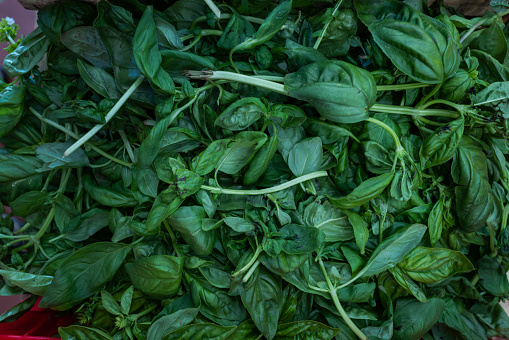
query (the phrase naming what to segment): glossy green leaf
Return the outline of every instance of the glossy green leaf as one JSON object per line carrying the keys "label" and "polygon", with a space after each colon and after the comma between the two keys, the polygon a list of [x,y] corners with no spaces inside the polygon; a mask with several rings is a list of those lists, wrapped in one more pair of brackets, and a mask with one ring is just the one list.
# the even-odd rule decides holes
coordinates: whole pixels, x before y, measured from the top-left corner
{"label": "glossy green leaf", "polygon": [[281,282],[279,278],[275,277],[265,269],[259,267],[248,281],[244,285],[245,292],[241,294],[242,302],[252,317],[255,324],[262,334],[268,339],[273,339],[277,332],[279,315],[279,311],[283,302],[282,299],[282,293]]}
{"label": "glossy green leaf", "polygon": [[165,255],[154,255],[141,258],[132,263],[127,263],[125,267],[133,284],[135,289],[139,290],[148,296],[155,299],[163,299],[173,297],[179,290],[181,281],[184,262],[184,258]]}
{"label": "glossy green leaf", "polygon": [[409,299],[400,299],[396,304],[394,316],[394,339],[413,339],[418,340],[436,323],[445,307],[445,303],[440,298],[431,298],[424,303]]}
{"label": "glossy green leaf", "polygon": [[327,61],[313,63],[303,67],[299,71],[285,75],[285,88],[291,97],[311,103],[318,111],[322,117],[331,121],[341,123],[355,123],[368,119],[368,109],[375,103],[376,95],[376,88],[374,79],[371,74],[364,70],[342,61]]}
{"label": "glossy green leaf", "polygon": [[442,164],[446,162],[452,158],[458,147],[464,131],[464,118],[459,118],[442,127],[441,127],[436,130],[424,140],[423,144],[420,150],[420,157],[424,168],[426,168]]}
{"label": "glossy green leaf", "polygon": [[64,340],[112,340],[113,338],[106,333],[98,329],[82,326],[73,325],[66,327],[60,327],[58,331],[60,336]]}
{"label": "glossy green leaf", "polygon": [[375,177],[370,178],[362,183],[351,192],[351,193],[344,197],[339,198],[335,198],[329,197],[330,202],[335,206],[341,209],[350,209],[364,204],[375,198],[382,193],[385,188],[390,184],[395,174],[391,172]]}
{"label": "glossy green leaf", "polygon": [[22,117],[24,112],[25,106],[26,92],[24,87],[14,87],[10,86],[12,87],[7,87],[0,92],[0,137],[2,137],[11,131],[18,123]]}
{"label": "glossy green leaf", "polygon": [[416,281],[431,284],[439,282],[449,277],[458,273],[467,272],[474,270],[473,266],[463,253],[448,249],[417,247],[408,254],[398,265],[409,277]]}
{"label": "glossy green leaf", "polygon": [[314,321],[298,321],[279,325],[277,332],[274,339],[304,339],[311,338],[319,340],[326,340],[333,339],[336,335],[340,333],[340,330],[335,328],[329,327],[321,323]]}
{"label": "glossy green leaf", "polygon": [[168,73],[161,67],[162,57],[159,51],[156,24],[153,15],[153,6],[147,6],[137,27],[133,41],[133,45],[134,57],[137,65],[145,77],[146,77],[164,92],[173,93],[174,89],[174,84],[172,79]]}
{"label": "glossy green leaf", "polygon": [[3,62],[3,66],[11,77],[19,76],[28,72],[38,63],[40,62],[46,53],[50,45],[50,41],[40,28],[37,28],[23,39],[23,41],[18,45],[14,51],[6,56]]}
{"label": "glossy green leaf", "polygon": [[292,8],[292,0],[284,0],[266,17],[263,23],[256,32],[253,37],[251,37],[242,42],[233,49],[236,50],[241,51],[243,50],[247,50],[260,45],[271,39],[281,28],[285,22]]}
{"label": "glossy green leaf", "polygon": [[133,246],[124,244],[103,242],[98,242],[79,249],[66,259],[62,263],[55,274],[51,283],[44,295],[40,303],[40,307],[50,307],[76,303],[92,295],[97,292],[111,279],[122,264],[125,258]]}
{"label": "glossy green leaf", "polygon": [[30,293],[41,296],[45,293],[53,278],[52,276],[40,275],[33,274],[15,271],[0,270],[0,274],[4,279]]}

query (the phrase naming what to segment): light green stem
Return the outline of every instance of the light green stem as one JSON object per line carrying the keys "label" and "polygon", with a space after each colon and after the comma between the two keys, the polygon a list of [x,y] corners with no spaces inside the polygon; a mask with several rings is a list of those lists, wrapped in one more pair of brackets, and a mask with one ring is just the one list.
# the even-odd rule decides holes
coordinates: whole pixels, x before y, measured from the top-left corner
{"label": "light green stem", "polygon": [[192,79],[215,80],[224,80],[243,83],[249,85],[261,87],[272,91],[288,95],[288,92],[284,89],[284,85],[274,82],[241,74],[231,72],[223,71],[188,71],[184,73]]}
{"label": "light green stem", "polygon": [[421,109],[424,109],[432,105],[437,104],[442,104],[447,105],[454,108],[455,109],[459,112],[461,112],[461,106],[449,101],[440,99],[436,99],[426,103],[426,104],[421,107]]}
{"label": "light green stem", "polygon": [[207,190],[217,194],[238,195],[262,195],[271,193],[283,190],[298,184],[315,178],[324,177],[329,174],[325,171],[318,171],[314,172],[301,176],[280,185],[269,188],[258,190],[245,190],[225,189],[217,187],[213,187],[204,185],[201,186],[201,189]]}
{"label": "light green stem", "polygon": [[[259,18],[250,16],[241,16],[245,19],[250,22],[258,24],[263,24],[265,20],[263,18]],[[194,20],[194,21],[191,26],[191,31],[194,27],[198,22],[208,20],[208,17],[205,16],[201,16]],[[234,16],[231,14],[222,13],[219,18],[221,20],[232,19],[230,18]]]}
{"label": "light green stem", "polygon": [[251,267],[244,277],[242,281],[245,283],[248,281],[253,274],[257,267],[259,266],[260,262],[259,260],[256,260],[254,264]]}
{"label": "light green stem", "polygon": [[[186,51],[190,49],[200,41],[203,36],[221,36],[223,33],[223,31],[217,30],[202,30],[199,35],[197,35],[193,41],[182,49],[179,51]],[[181,39],[183,40],[182,41],[188,40],[186,39],[189,38],[194,37],[191,35]]]}
{"label": "light green stem", "polygon": [[422,106],[431,98],[436,94],[442,85],[440,82],[439,84],[437,84],[429,94],[422,98],[418,104],[416,106],[417,108],[422,109]]}
{"label": "light green stem", "polygon": [[23,233],[25,231],[31,227],[31,226],[30,222],[26,222],[23,227],[13,233],[14,235],[18,235]]}
{"label": "light green stem", "polygon": [[489,255],[490,257],[494,258],[496,257],[498,253],[498,249],[495,246],[495,232],[493,224],[491,222],[487,222],[487,224],[490,234],[490,249],[491,251]]}
{"label": "light green stem", "polygon": [[[31,107],[28,109],[39,119],[43,122],[54,127],[59,130],[67,134],[73,138],[78,140],[80,138],[77,134],[53,121],[45,118]],[[112,156],[101,149],[97,147],[90,143],[86,144],[94,151],[107,158],[119,164],[130,168],[132,165],[131,163],[127,163],[123,161]]]}
{"label": "light green stem", "polygon": [[138,78],[122,96],[114,106],[108,113],[105,117],[105,124],[98,124],[82,137],[67,149],[64,153],[63,157],[69,156],[73,152],[80,147],[91,138],[111,120],[129,98],[132,94],[139,86],[143,81],[145,77],[141,75]]}
{"label": "light green stem", "polygon": [[243,274],[245,272],[249,270],[255,263],[258,259],[259,255],[262,253],[263,249],[261,246],[258,246],[252,258],[251,259],[243,268],[236,272],[231,275],[232,278],[236,277]]}
{"label": "light green stem", "polygon": [[430,86],[429,84],[421,83],[410,83],[406,84],[401,84],[383,85],[379,85],[376,87],[377,91],[399,91],[411,89],[421,88]]}
{"label": "light green stem", "polygon": [[446,124],[444,123],[440,123],[432,121],[423,117],[414,117],[418,120],[426,124],[434,126],[442,126]]}
{"label": "light green stem", "polygon": [[348,316],[342,306],[337,295],[336,289],[332,283],[329,277],[323,262],[321,258],[319,258],[318,261],[326,280],[329,290],[331,296],[335,306],[341,316],[345,322],[354,333],[362,340],[369,340],[362,332],[353,322]]}
{"label": "light green stem", "polygon": [[325,24],[319,37],[315,43],[313,47],[314,49],[318,49],[320,45],[321,42],[325,36],[328,28],[331,23],[334,19],[341,4],[342,4],[343,0],[339,0],[341,1],[338,1],[333,10],[330,18]]}
{"label": "light green stem", "polygon": [[452,111],[447,110],[435,109],[417,109],[412,107],[400,106],[389,105],[383,104],[375,104],[368,109],[373,112],[378,112],[396,114],[416,116],[436,116],[452,118],[458,118],[461,116],[457,113]]}
{"label": "light green stem", "polygon": [[35,243],[39,241],[42,236],[44,235],[51,225],[52,222],[55,214],[55,206],[53,206],[49,212],[47,216],[43,225],[36,235],[30,239],[30,241],[25,244],[24,245],[14,249],[13,252],[18,252],[31,246]]}
{"label": "light green stem", "polygon": [[478,272],[477,271],[471,280],[470,283],[475,286],[478,282],[480,278],[480,276]]}
{"label": "light green stem", "polygon": [[119,133],[132,163],[136,163],[136,158],[134,154],[134,152],[127,136],[124,130],[119,130]]}
{"label": "light green stem", "polygon": [[[34,244],[38,243],[39,241],[44,235],[50,227],[52,222],[55,215],[56,208],[54,203],[48,214],[41,228],[35,236],[30,236],[30,241],[23,245],[13,250],[13,252],[17,252],[27,248]],[[64,169],[61,179],[60,185],[56,193],[56,198],[64,193],[71,173],[71,169]]]}
{"label": "light green stem", "polygon": [[221,12],[218,7],[214,4],[212,0],[204,0],[208,7],[210,8],[217,18],[220,18],[221,16]]}
{"label": "light green stem", "polygon": [[169,233],[173,248],[177,254],[178,257],[182,257],[182,253],[181,253],[177,243],[177,240],[175,235],[169,224],[166,220],[163,220],[163,223],[168,232]]}
{"label": "light green stem", "polygon": [[402,153],[406,152],[405,151],[399,139],[399,137],[393,129],[389,126],[381,121],[374,118],[369,118],[365,121],[373,123],[381,127],[387,131],[390,134],[394,141],[396,148],[396,156],[402,156],[401,152]]}

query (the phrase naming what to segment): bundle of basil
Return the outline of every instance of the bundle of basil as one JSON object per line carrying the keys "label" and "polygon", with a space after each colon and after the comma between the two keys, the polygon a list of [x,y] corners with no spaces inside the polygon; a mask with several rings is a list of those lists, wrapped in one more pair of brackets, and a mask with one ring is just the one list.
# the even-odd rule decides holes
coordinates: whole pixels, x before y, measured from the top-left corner
{"label": "bundle of basil", "polygon": [[[508,6],[500,1],[482,18],[468,19],[445,7],[433,14],[423,1],[370,0],[244,1],[179,0],[175,2],[132,0],[99,3],[63,2],[43,8],[38,14],[39,28],[12,47],[3,65],[16,84],[0,83],[0,140],[7,152],[0,155],[0,201],[13,210],[0,219],[0,296],[29,292],[33,296],[0,316],[3,323],[15,319],[42,297],[40,305],[74,313],[78,324],[60,329],[62,339],[457,339],[478,340],[509,335],[509,319],[499,304],[509,293],[509,283],[504,273],[509,269],[509,165],[508,120],[509,78],[508,29],[501,20]],[[3,25],[4,40],[16,40],[14,25]],[[11,216],[23,217],[26,223],[19,229],[13,226]],[[45,55],[49,66],[44,72],[37,65]]]}

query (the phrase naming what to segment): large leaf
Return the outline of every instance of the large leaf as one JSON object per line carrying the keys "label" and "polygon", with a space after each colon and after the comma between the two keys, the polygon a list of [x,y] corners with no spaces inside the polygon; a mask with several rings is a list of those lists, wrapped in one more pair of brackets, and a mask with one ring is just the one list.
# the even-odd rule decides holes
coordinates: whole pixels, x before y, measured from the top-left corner
{"label": "large leaf", "polygon": [[453,160],[451,171],[454,182],[458,185],[455,190],[456,198],[456,208],[458,216],[458,226],[462,232],[473,232],[484,226],[493,208],[493,204],[492,189],[489,181],[487,167],[487,158],[480,145],[475,140],[468,136],[463,136],[461,140]]}
{"label": "large leaf", "polygon": [[23,39],[23,41],[18,45],[14,51],[6,56],[3,62],[3,66],[10,76],[13,77],[27,73],[38,63],[39,63],[46,53],[50,44],[50,42],[46,35],[42,32],[40,28],[37,28]]}
{"label": "large leaf", "polygon": [[45,293],[53,278],[52,276],[40,275],[33,274],[15,271],[0,270],[0,275],[6,280],[32,294],[39,295],[41,296]]}
{"label": "large leaf", "polygon": [[125,267],[135,288],[150,297],[156,299],[163,299],[170,298],[177,294],[180,287],[182,276],[182,272],[185,258],[181,257],[175,257],[167,255],[154,255],[141,258],[132,263],[125,264]]}
{"label": "large leaf", "polygon": [[416,281],[431,284],[439,282],[453,275],[474,270],[474,267],[463,253],[449,249],[417,247],[408,254],[398,265],[409,277]]}
{"label": "large leaf", "polygon": [[65,305],[71,305],[80,301],[92,295],[100,290],[107,282],[111,280],[122,264],[125,258],[133,246],[124,244],[104,242],[97,242],[79,249],[66,259],[62,263],[56,272],[54,278],[40,303],[40,307],[44,308]]}
{"label": "large leaf", "polygon": [[272,275],[265,269],[259,267],[252,276],[245,284],[245,292],[241,294],[242,302],[252,317],[255,324],[265,337],[270,340],[274,338],[276,334],[278,325],[279,313],[282,303],[282,293],[281,282],[279,278]]}
{"label": "large leaf", "polygon": [[369,72],[345,62],[335,60],[331,61],[316,62],[303,67],[296,72],[285,75],[285,88],[293,98],[309,102],[315,107],[323,118],[340,123],[356,123],[369,118],[368,109],[375,103],[376,95],[376,85],[373,77]]}
{"label": "large leaf", "polygon": [[423,225],[415,224],[408,227],[406,227],[383,240],[377,247],[371,255],[364,268],[346,283],[342,284],[341,287],[345,287],[352,282],[361,277],[368,277],[378,274],[395,266],[402,261],[404,257],[414,249],[420,242],[427,228]]}

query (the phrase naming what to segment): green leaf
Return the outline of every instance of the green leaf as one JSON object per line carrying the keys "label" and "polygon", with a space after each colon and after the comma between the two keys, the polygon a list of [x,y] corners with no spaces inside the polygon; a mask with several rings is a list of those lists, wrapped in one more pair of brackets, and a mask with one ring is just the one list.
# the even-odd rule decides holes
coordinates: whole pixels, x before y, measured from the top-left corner
{"label": "green leaf", "polygon": [[199,324],[194,324],[188,325],[177,330],[163,337],[162,340],[194,339],[213,340],[220,340],[225,339],[231,334],[235,331],[235,326],[225,327],[210,323],[201,323]]}
{"label": "green leaf", "polygon": [[267,134],[257,131],[243,131],[236,135],[236,140],[227,150],[224,155],[220,160],[216,168],[227,174],[234,174],[238,172],[254,157],[254,153],[263,146],[267,140]]}
{"label": "green leaf", "polygon": [[167,335],[175,331],[192,323],[198,314],[199,308],[186,308],[171,314],[163,316],[152,324],[149,329],[147,333],[147,340],[156,340],[163,339]]}
{"label": "green leaf", "polygon": [[32,176],[38,173],[38,171],[42,165],[41,161],[35,157],[32,156],[16,155],[11,154],[3,155],[0,154],[0,182],[5,182],[21,180]]}
{"label": "green leaf", "polygon": [[205,175],[209,173],[214,170],[226,153],[228,149],[229,139],[223,139],[214,141],[203,151],[193,158],[191,165],[191,170],[201,176]]}
{"label": "green leaf", "polygon": [[485,154],[480,146],[475,140],[468,136],[463,136],[453,159],[451,170],[454,183],[458,185],[455,189],[456,201],[456,209],[458,217],[458,226],[461,231],[466,232],[473,232],[484,226],[493,208],[493,202],[492,191],[488,177],[487,164],[487,159]]}
{"label": "green leaf", "polygon": [[151,6],[147,6],[139,23],[136,29],[133,41],[133,48],[136,64],[144,76],[148,78],[155,86],[165,92],[170,93],[174,93],[174,82],[168,73],[161,67],[162,57],[158,45],[156,24],[154,20],[153,7]]}
{"label": "green leaf", "polygon": [[287,339],[304,339],[327,340],[333,339],[337,335],[341,332],[341,330],[327,326],[319,322],[313,321],[296,321],[298,322],[293,322],[279,325],[274,339],[280,340]]}
{"label": "green leaf", "polygon": [[39,146],[35,150],[38,158],[44,162],[43,169],[44,170],[73,168],[89,166],[90,163],[88,158],[82,149],[78,149],[68,156],[64,157],[63,154],[72,144],[72,142],[67,142],[65,143],[46,143]]}
{"label": "green leaf", "polygon": [[459,118],[437,129],[425,139],[419,153],[424,169],[445,163],[453,157],[460,143],[464,130],[464,118]]}
{"label": "green leaf", "polygon": [[251,277],[244,285],[245,290],[241,297],[244,305],[253,319],[256,326],[265,337],[270,340],[274,338],[277,332],[279,312],[283,303],[282,294],[281,282],[279,278],[272,275],[264,268],[259,267]]}
{"label": "green leaf", "polygon": [[430,236],[431,245],[433,246],[437,243],[441,236],[444,225],[443,212],[444,214],[444,203],[442,199],[439,199],[435,204],[429,215],[428,220],[428,229]]}
{"label": "green leaf", "polygon": [[399,266],[395,266],[389,270],[396,280],[400,286],[404,288],[407,292],[411,294],[421,302],[424,303],[428,300],[427,299],[424,293],[421,289]]}
{"label": "green leaf", "polygon": [[10,205],[12,211],[15,216],[24,217],[35,213],[41,209],[49,200],[48,194],[40,191],[31,191],[21,195],[13,201]]}
{"label": "green leaf", "polygon": [[350,209],[364,204],[375,198],[380,195],[391,182],[395,174],[391,172],[374,177],[368,179],[364,181],[349,194],[345,197],[337,198],[329,197],[330,202],[335,206],[341,209]]}
{"label": "green leaf", "polygon": [[23,39],[13,52],[8,54],[4,59],[3,64],[4,68],[11,77],[22,75],[30,71],[34,66],[40,62],[46,53],[50,45],[50,41],[42,31],[40,27],[38,27]]}
{"label": "green leaf", "polygon": [[223,32],[223,33],[217,43],[218,47],[229,50],[244,42],[249,38],[253,36],[256,32],[253,26],[245,17],[240,15],[234,10],[233,14]]}
{"label": "green leaf", "polygon": [[172,187],[163,191],[157,196],[151,209],[148,214],[146,224],[147,231],[151,232],[155,230],[160,227],[161,223],[168,217],[175,212],[184,201]]}
{"label": "green leaf", "polygon": [[410,172],[399,169],[395,174],[391,186],[390,192],[392,197],[397,200],[403,202],[410,200],[412,193],[412,185],[413,185],[411,176]]}
{"label": "green leaf", "polygon": [[318,228],[324,232],[326,242],[332,242],[345,241],[354,238],[355,234],[348,217],[339,209],[334,206],[328,201],[322,202],[321,198],[316,200],[309,204],[304,211],[304,215],[303,216],[305,224],[309,227],[313,227]]}
{"label": "green leaf", "polygon": [[403,340],[407,340],[411,339],[418,340],[436,324],[439,319],[442,312],[445,308],[445,304],[444,301],[438,298],[432,298],[423,303],[410,299],[400,299],[397,301],[394,315],[394,339]]}
{"label": "green leaf", "polygon": [[7,135],[18,123],[24,114],[26,94],[25,93],[25,87],[21,86],[8,86],[0,92],[0,137]]}
{"label": "green leaf", "polygon": [[95,91],[102,96],[106,98],[119,99],[122,95],[117,86],[114,77],[104,70],[98,67],[90,65],[78,59],[77,65],[80,75],[87,85],[91,87]]}
{"label": "green leaf", "polygon": [[106,333],[98,329],[89,327],[72,325],[67,327],[60,327],[58,330],[59,334],[63,340],[113,340],[113,338]]}
{"label": "green leaf", "polygon": [[86,191],[94,200],[103,205],[113,207],[124,207],[135,206],[137,202],[132,192],[129,190],[123,187],[114,186],[110,188],[102,187],[94,184],[89,176],[83,176],[83,185]]}
{"label": "green leaf", "polygon": [[383,240],[383,242],[378,245],[370,257],[363,269],[349,281],[341,286],[345,286],[359,278],[372,276],[378,274],[395,266],[402,261],[404,257],[414,249],[420,242],[427,228],[423,225],[416,224],[406,227]]}
{"label": "green leaf", "polygon": [[[103,69],[110,68],[112,65],[106,47],[102,41],[97,28],[92,26],[80,26],[67,31],[63,34],[60,39],[63,45],[95,66]],[[78,65],[80,62],[78,58]]]}
{"label": "green leaf", "polygon": [[132,286],[127,289],[126,289],[122,295],[120,303],[120,306],[123,314],[127,315],[131,312],[130,311],[132,304],[134,292],[134,286]]}
{"label": "green leaf", "polygon": [[114,315],[122,315],[122,311],[120,307],[114,297],[109,292],[105,290],[101,290],[101,294],[102,304],[106,310],[110,313]]}
{"label": "green leaf", "polygon": [[507,277],[504,269],[500,263],[495,259],[490,258],[489,256],[485,255],[477,263],[481,286],[488,292],[493,295],[498,296],[506,296],[509,292],[509,281]]}
{"label": "green leaf", "polygon": [[318,249],[324,240],[324,233],[319,229],[311,227],[306,227],[294,224],[287,224],[279,230],[282,238],[277,241],[280,243],[282,251],[291,255],[310,253]]}
{"label": "green leaf", "polygon": [[41,296],[44,295],[53,278],[52,276],[40,275],[33,274],[15,271],[0,270],[0,274],[4,279],[30,293]]}
{"label": "green leaf", "polygon": [[66,259],[62,263],[56,272],[50,286],[49,286],[40,303],[40,307],[44,308],[69,304],[74,304],[92,295],[100,290],[107,282],[111,280],[122,264],[125,258],[133,246],[124,244],[104,242],[98,242],[83,247],[79,249]]}
{"label": "green leaf", "polygon": [[206,213],[203,207],[199,206],[183,206],[176,210],[167,220],[171,227],[180,233],[185,242],[190,246],[197,255],[205,256],[210,254],[214,247],[216,240],[216,234],[215,230],[210,230],[206,231],[201,228],[201,221],[206,217]]}
{"label": "green leaf", "polygon": [[498,22],[494,22],[493,24],[486,29],[482,30],[481,34],[468,46],[472,49],[477,49],[485,52],[490,55],[503,65],[507,52],[508,48],[508,44],[506,39],[502,28]]}
{"label": "green leaf", "polygon": [[417,247],[408,254],[398,265],[411,278],[416,281],[431,284],[439,282],[455,274],[467,272],[474,270],[473,266],[463,253],[449,249]]}
{"label": "green leaf", "polygon": [[334,122],[350,124],[369,119],[368,110],[375,103],[376,95],[376,85],[373,77],[369,72],[345,62],[333,60],[333,61],[316,62],[303,67],[296,72],[285,75],[285,88],[291,97],[311,103],[318,111],[322,117]]}
{"label": "green leaf", "polygon": [[441,83],[444,79],[444,70],[439,49],[436,43],[425,30],[417,25],[407,22],[403,22],[391,19],[385,19],[370,26],[370,30],[376,43],[395,65],[400,70],[414,79],[421,82],[433,84]]}
{"label": "green leaf", "polygon": [[249,38],[236,46],[233,50],[241,51],[251,49],[257,46],[261,45],[271,39],[275,34],[279,32],[281,28],[285,23],[290,12],[292,8],[292,0],[284,0],[266,17],[263,23],[259,28],[256,33],[252,38]]}
{"label": "green leaf", "polygon": [[148,296],[155,299],[163,299],[170,298],[177,294],[180,287],[182,276],[182,272],[185,258],[165,255],[152,255],[152,256],[140,258],[132,263],[127,263],[125,267],[133,284],[135,289],[139,290]]}
{"label": "green leaf", "polygon": [[323,161],[323,151],[321,139],[317,137],[304,140],[295,145],[290,151],[288,158],[288,165],[290,169],[295,176],[301,176],[321,169]]}
{"label": "green leaf", "polygon": [[473,98],[474,104],[475,106],[484,105],[496,105],[502,101],[508,100],[509,96],[509,80],[504,82],[496,82],[492,83],[487,87],[478,93]]}
{"label": "green leaf", "polygon": [[350,285],[337,290],[337,294],[340,301],[352,303],[360,303],[369,302],[373,299],[376,286],[375,283],[361,283],[356,285]]}
{"label": "green leaf", "polygon": [[356,243],[359,248],[361,254],[365,254],[365,246],[369,238],[369,231],[366,223],[359,214],[349,210],[345,209],[344,212],[348,217],[348,219],[353,228],[354,232],[355,238]]}
{"label": "green leaf", "polygon": [[227,291],[220,289],[213,285],[202,276],[191,272],[185,269],[184,273],[186,280],[190,286],[194,306],[199,306],[200,312],[202,315],[216,323],[225,326],[238,325],[240,322],[245,320],[247,316],[246,310],[237,296],[231,296],[227,294]]}
{"label": "green leaf", "polygon": [[221,113],[217,118],[214,124],[226,129],[234,131],[243,130],[250,126],[254,123],[267,112],[265,106],[260,99],[252,97],[247,97],[239,100],[232,104]]}
{"label": "green leaf", "polygon": [[248,233],[254,231],[255,227],[256,227],[254,224],[243,218],[242,218],[230,216],[223,219],[226,225],[227,225],[235,231],[241,233]]}
{"label": "green leaf", "polygon": [[278,148],[279,141],[278,136],[274,135],[269,138],[268,143],[265,143],[257,153],[251,162],[249,167],[247,171],[245,172],[243,181],[244,185],[252,185],[256,183],[259,178],[263,175],[269,166],[270,163]]}

